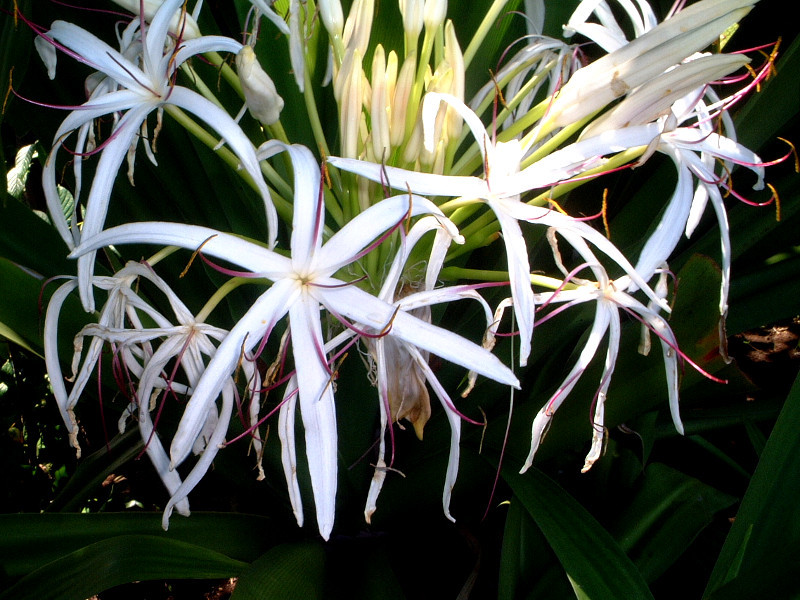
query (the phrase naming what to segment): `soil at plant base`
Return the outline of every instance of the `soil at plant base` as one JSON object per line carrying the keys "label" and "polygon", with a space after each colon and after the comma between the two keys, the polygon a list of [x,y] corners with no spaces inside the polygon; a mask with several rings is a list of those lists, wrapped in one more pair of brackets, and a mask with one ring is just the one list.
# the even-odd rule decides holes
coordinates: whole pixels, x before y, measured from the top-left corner
{"label": "soil at plant base", "polygon": [[729,353],[736,361],[738,366],[763,393],[788,392],[800,369],[800,316],[789,321],[759,328],[733,336],[729,341]]}
{"label": "soil at plant base", "polygon": [[179,580],[136,582],[115,587],[91,598],[88,600],[229,600],[235,588],[237,578],[231,578],[214,581],[210,580]]}

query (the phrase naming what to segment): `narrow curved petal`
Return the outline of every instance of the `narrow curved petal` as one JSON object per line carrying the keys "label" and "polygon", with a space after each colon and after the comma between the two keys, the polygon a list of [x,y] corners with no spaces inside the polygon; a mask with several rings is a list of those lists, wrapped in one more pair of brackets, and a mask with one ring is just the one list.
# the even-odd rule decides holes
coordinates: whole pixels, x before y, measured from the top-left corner
{"label": "narrow curved petal", "polygon": [[221,445],[224,441],[232,413],[234,392],[230,383],[222,390],[222,404],[219,414],[219,419],[205,448],[197,462],[181,484],[173,493],[165,508],[162,520],[162,527],[167,531],[173,507],[179,507],[179,513],[183,504],[188,510],[187,496],[207,472]]}
{"label": "narrow curved petal", "polygon": [[519,387],[519,383],[512,371],[490,352],[458,335],[417,318],[353,286],[324,289],[324,297],[319,300],[335,312],[377,331],[384,331],[390,327],[389,334],[396,336],[412,345],[430,352],[448,361],[462,366],[503,384]]}
{"label": "narrow curved petal", "polygon": [[201,37],[188,40],[183,40],[173,57],[168,57],[172,65],[179,65],[196,55],[211,52],[229,52],[235,55],[239,53],[243,46],[240,42],[228,37],[212,35],[205,35]]}
{"label": "narrow curved petal", "polygon": [[44,355],[51,386],[60,413],[64,422],[68,429],[70,443],[78,452],[80,457],[80,448],[77,442],[78,427],[74,416],[67,406],[69,395],[66,389],[58,355],[58,319],[64,302],[71,292],[77,288],[77,280],[70,279],[56,290],[49,301],[45,317],[43,336],[44,342]]}
{"label": "narrow curved petal", "polygon": [[461,417],[455,412],[453,403],[446,391],[437,378],[426,361],[415,348],[408,348],[420,369],[422,370],[440,402],[451,428],[451,435],[447,470],[443,489],[442,502],[444,514],[450,521],[455,522],[455,518],[450,514],[450,502],[457,477],[460,459],[460,447]]}
{"label": "narrow curved petal", "polygon": [[297,296],[297,287],[294,281],[284,280],[274,285],[258,298],[249,310],[223,340],[207,366],[188,403],[172,441],[170,452],[173,468],[183,462],[191,450],[197,437],[202,429],[206,414],[246,351],[259,343],[263,335],[271,330],[275,323],[286,314],[288,306],[292,304]]}
{"label": "narrow curved petal", "polygon": [[502,230],[506,251],[510,285],[512,289],[513,305],[514,314],[516,318],[520,336],[520,351],[519,362],[520,366],[525,366],[531,351],[531,345],[534,323],[535,306],[530,277],[530,267],[526,244],[517,220],[506,212],[501,206],[496,206],[493,200],[488,203],[494,211]]}
{"label": "narrow curved petal", "polygon": [[384,184],[391,188],[398,190],[410,190],[415,193],[432,196],[479,198],[485,197],[489,192],[488,187],[485,180],[472,176],[453,176],[422,173],[355,159],[335,157],[328,157],[328,163],[340,169],[357,174],[375,182]]}
{"label": "narrow curved petal", "polygon": [[641,252],[635,268],[645,281],[649,281],[655,272],[670,256],[683,235],[685,227],[692,205],[693,193],[691,176],[687,168],[681,165],[680,160],[671,150],[664,150],[672,156],[678,168],[678,182],[671,198],[655,230],[650,236]]}
{"label": "narrow curved petal", "polygon": [[304,428],[308,465],[316,509],[318,527],[321,535],[326,541],[329,537],[334,523],[338,460],[337,439],[337,430],[332,377],[326,365],[321,361],[324,345],[318,303],[308,295],[302,293],[289,307],[289,315],[294,359],[298,382],[300,410]]}
{"label": "narrow curved petal", "polygon": [[555,413],[574,387],[595,355],[609,325],[610,319],[609,308],[602,302],[598,302],[596,307],[595,318],[586,343],[574,365],[558,389],[541,409],[535,418],[532,427],[532,433],[531,448],[520,473],[524,473],[531,467],[536,453]]}
{"label": "narrow curved petal", "polygon": [[440,216],[443,221],[446,219],[436,205],[424,198],[414,195],[410,197],[406,194],[385,199],[369,207],[351,220],[328,240],[322,248],[317,263],[319,270],[331,274],[357,258],[360,252],[381,235],[399,223],[405,218],[426,214],[435,214]]}
{"label": "narrow curved petal", "polygon": [[324,208],[321,204],[320,171],[316,158],[306,147],[295,144],[290,145],[277,140],[271,140],[258,147],[257,156],[262,160],[282,151],[287,152],[291,158],[294,174],[293,216],[291,237],[292,263],[294,269],[301,271],[309,268],[321,246],[324,214]]}
{"label": "narrow curved petal", "polygon": [[126,88],[146,92],[145,86],[148,78],[141,69],[116,50],[86,30],[71,23],[63,21],[55,21],[44,37],[53,39],[69,49],[73,58],[88,65],[96,70],[104,73]]}
{"label": "narrow curved petal", "polygon": [[[124,114],[113,133],[113,140],[107,144],[100,158],[86,204],[86,212],[81,233],[81,239],[88,239],[101,231],[104,225],[113,186],[121,164],[139,132],[140,125],[152,108],[148,105],[134,107]],[[79,290],[82,301],[87,311],[94,311],[94,303],[91,280],[94,272],[94,254],[89,254],[80,258],[78,262]]]}
{"label": "narrow curved petal", "polygon": [[295,436],[295,415],[297,400],[297,380],[295,375],[287,385],[279,412],[278,427],[278,433],[281,444],[281,460],[288,488],[290,501],[297,524],[302,528],[304,521],[303,506],[297,474],[297,466]]}
{"label": "narrow curved petal", "polygon": [[205,227],[163,222],[139,222],[112,227],[84,241],[70,253],[69,258],[77,258],[105,246],[138,243],[145,243],[166,246],[172,245],[195,251],[201,247],[204,254],[228,261],[261,276],[274,280],[286,276],[291,270],[291,263],[290,259],[246,239]]}
{"label": "narrow curved petal", "polygon": [[152,18],[149,25],[142,30],[143,52],[145,71],[152,74],[156,73],[164,54],[166,40],[168,39],[169,28],[176,11],[181,5],[184,0],[164,0]]}
{"label": "narrow curved petal", "polygon": [[377,500],[381,490],[387,474],[385,459],[386,445],[385,437],[389,421],[390,407],[388,389],[387,359],[385,352],[385,346],[383,338],[378,338],[375,343],[375,360],[377,368],[377,384],[379,400],[380,429],[378,454],[373,475],[368,492],[364,511],[365,521],[371,524],[371,518],[377,508]]}
{"label": "narrow curved petal", "polygon": [[240,160],[243,167],[252,178],[260,193],[265,206],[268,228],[268,240],[270,247],[274,247],[277,239],[277,228],[278,222],[277,213],[260,169],[255,149],[249,139],[236,122],[229,114],[199,94],[187,88],[176,86],[172,89],[168,102],[185,109],[201,118],[216,131],[224,139]]}

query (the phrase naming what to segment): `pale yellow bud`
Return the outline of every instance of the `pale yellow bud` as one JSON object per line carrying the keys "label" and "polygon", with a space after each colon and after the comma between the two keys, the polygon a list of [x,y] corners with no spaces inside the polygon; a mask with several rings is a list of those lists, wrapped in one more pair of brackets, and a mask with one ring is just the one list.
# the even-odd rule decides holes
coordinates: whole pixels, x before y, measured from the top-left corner
{"label": "pale yellow bud", "polygon": [[284,103],[277,91],[272,80],[260,65],[251,46],[245,45],[236,57],[236,65],[248,109],[253,117],[265,125],[272,125],[279,120]]}
{"label": "pale yellow bud", "polygon": [[346,22],[344,28],[343,41],[346,49],[358,49],[362,57],[365,55],[369,44],[370,33],[374,15],[374,0],[355,0],[352,5]]}
{"label": "pale yellow bud", "polygon": [[360,52],[356,49],[351,49],[346,53],[342,68],[337,79],[339,91],[339,103],[341,138],[341,151],[343,157],[352,158],[358,158],[358,146],[362,113],[363,95],[363,87],[362,58]]}
{"label": "pale yellow bud", "polygon": [[[465,91],[465,67],[463,57],[455,32],[452,21],[448,20],[445,26],[444,57],[450,68],[452,76],[449,93],[463,102]],[[449,108],[447,114],[447,135],[451,138],[456,138],[460,136],[463,122],[462,119],[455,110]]]}
{"label": "pale yellow bud", "polygon": [[386,83],[386,62],[384,48],[379,44],[374,51],[372,69],[372,92],[370,101],[371,131],[372,149],[375,157],[378,161],[388,157],[391,151],[391,146],[387,95],[389,94]]}
{"label": "pale yellow bud", "polygon": [[405,136],[406,118],[406,111],[417,68],[416,61],[416,52],[412,52],[405,60],[398,75],[392,102],[392,109],[390,125],[391,135],[391,145],[396,148],[402,144]]}

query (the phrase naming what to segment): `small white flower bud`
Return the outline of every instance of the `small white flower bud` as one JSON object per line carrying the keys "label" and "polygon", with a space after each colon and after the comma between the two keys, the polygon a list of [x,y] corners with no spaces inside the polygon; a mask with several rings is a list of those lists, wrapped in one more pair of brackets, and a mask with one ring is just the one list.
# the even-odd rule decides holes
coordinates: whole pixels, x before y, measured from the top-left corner
{"label": "small white flower bud", "polygon": [[344,25],[344,18],[341,4],[339,0],[320,0],[318,3],[320,17],[326,29],[331,37],[341,37]]}
{"label": "small white flower bud", "polygon": [[277,91],[272,80],[260,65],[251,46],[245,45],[236,57],[236,65],[248,108],[253,117],[265,125],[272,125],[279,120],[284,103]]}
{"label": "small white flower bud", "polygon": [[424,0],[399,0],[399,8],[402,15],[404,31],[407,37],[416,40],[422,30],[425,4]]}
{"label": "small white flower bud", "polygon": [[432,30],[438,28],[444,21],[447,10],[447,0],[425,0],[424,17],[424,24],[426,29]]}

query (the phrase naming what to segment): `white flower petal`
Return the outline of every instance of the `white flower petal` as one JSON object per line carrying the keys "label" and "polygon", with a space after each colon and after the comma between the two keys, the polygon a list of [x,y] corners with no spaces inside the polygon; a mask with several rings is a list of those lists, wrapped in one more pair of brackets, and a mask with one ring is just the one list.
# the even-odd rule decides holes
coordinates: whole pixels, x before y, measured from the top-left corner
{"label": "white flower petal", "polygon": [[325,289],[321,302],[337,313],[378,331],[384,331],[390,327],[389,333],[421,349],[426,350],[448,361],[462,366],[503,384],[519,387],[519,383],[515,375],[495,356],[483,348],[450,331],[430,324],[390,305],[353,286]]}
{"label": "white flower petal", "polygon": [[321,356],[324,351],[318,303],[308,295],[302,293],[295,302],[290,305],[289,312],[293,351],[297,373],[300,409],[305,433],[306,453],[316,509],[318,527],[321,535],[326,541],[329,537],[334,523],[338,460],[337,439],[337,430],[332,377]]}

